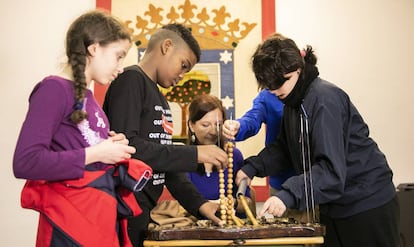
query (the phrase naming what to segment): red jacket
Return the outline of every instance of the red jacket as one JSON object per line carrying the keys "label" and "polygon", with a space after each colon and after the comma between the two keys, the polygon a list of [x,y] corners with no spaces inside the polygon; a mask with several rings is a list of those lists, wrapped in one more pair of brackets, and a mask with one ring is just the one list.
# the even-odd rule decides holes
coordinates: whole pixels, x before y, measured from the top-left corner
{"label": "red jacket", "polygon": [[[126,217],[139,215],[142,211],[138,204],[132,192],[141,190],[152,175],[152,169],[140,160],[130,159],[118,163],[114,166],[108,166],[106,170],[92,171],[85,171],[84,177],[80,179],[53,182],[36,180],[37,181],[28,180],[23,188],[21,198],[21,204],[23,208],[33,209],[40,212],[40,217],[36,247],[52,246],[53,233],[57,230],[65,234],[76,245],[88,247],[115,247],[120,246],[127,247],[131,246],[126,229]],[[123,236],[118,236],[117,225],[119,229]]]}

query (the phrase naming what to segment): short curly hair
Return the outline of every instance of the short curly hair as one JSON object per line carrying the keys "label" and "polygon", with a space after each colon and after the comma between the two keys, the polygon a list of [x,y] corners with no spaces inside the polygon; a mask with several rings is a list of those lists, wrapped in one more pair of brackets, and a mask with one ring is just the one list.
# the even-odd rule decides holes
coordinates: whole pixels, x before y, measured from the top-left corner
{"label": "short curly hair", "polygon": [[201,54],[201,50],[199,44],[195,38],[192,34],[190,29],[181,24],[175,23],[165,25],[160,29],[153,34],[148,44],[147,50],[149,51],[153,50],[156,45],[160,41],[168,38],[174,41],[184,41],[189,47],[192,51],[196,57],[197,62],[201,61],[200,60]]}

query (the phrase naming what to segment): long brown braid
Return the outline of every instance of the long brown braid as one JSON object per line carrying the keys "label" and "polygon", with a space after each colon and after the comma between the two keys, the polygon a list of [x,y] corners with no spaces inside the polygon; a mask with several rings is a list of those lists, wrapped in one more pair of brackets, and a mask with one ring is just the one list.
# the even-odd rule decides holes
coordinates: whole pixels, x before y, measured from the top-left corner
{"label": "long brown braid", "polygon": [[127,28],[123,23],[108,13],[100,10],[94,10],[86,13],[77,18],[72,24],[69,29],[66,36],[66,54],[68,59],[68,63],[72,70],[74,82],[73,82],[75,98],[74,110],[71,115],[71,119],[74,123],[78,123],[85,119],[87,115],[83,108],[85,93],[87,85],[85,74],[85,70],[88,56],[90,55],[88,49],[89,46],[95,43],[104,46],[110,43],[120,40],[129,40],[131,43],[131,34]]}

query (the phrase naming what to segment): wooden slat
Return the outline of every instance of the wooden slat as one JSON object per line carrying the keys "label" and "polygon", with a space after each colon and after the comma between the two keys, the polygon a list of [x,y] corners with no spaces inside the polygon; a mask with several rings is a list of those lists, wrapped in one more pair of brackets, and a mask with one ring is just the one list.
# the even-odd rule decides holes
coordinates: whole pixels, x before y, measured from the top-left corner
{"label": "wooden slat", "polygon": [[217,240],[223,240],[248,239],[290,237],[306,237],[325,236],[325,226],[318,224],[274,224],[272,225],[266,225],[254,226],[248,225],[240,227],[233,226],[224,228],[216,226],[201,227],[197,226],[177,227],[171,227],[152,229],[147,232],[147,240],[169,240],[192,239]]}
{"label": "wooden slat", "polygon": [[315,237],[292,237],[276,238],[256,239],[252,239],[244,240],[243,243],[232,240],[170,240],[166,241],[144,240],[144,247],[179,246],[234,246],[238,244],[243,246],[272,245],[294,245],[317,244],[321,244],[325,241],[322,236],[317,236]]}

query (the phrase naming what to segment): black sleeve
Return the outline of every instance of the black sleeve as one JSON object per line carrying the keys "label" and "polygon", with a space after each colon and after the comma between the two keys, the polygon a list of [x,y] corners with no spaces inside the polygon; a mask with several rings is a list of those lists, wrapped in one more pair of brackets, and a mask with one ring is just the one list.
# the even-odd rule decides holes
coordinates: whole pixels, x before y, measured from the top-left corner
{"label": "black sleeve", "polygon": [[153,114],[145,109],[145,97],[154,97],[145,82],[144,76],[135,70],[126,70],[114,81],[113,81],[107,91],[103,107],[110,123],[110,129],[118,133],[124,133],[129,140],[130,144],[136,148],[136,152],[132,157],[143,161],[152,167],[156,171],[163,172],[176,171],[174,172],[197,171],[197,150],[195,146],[186,146],[164,145],[146,140],[140,131],[144,125],[153,124],[143,122],[142,119],[143,114]]}
{"label": "black sleeve", "polygon": [[198,191],[191,181],[190,181],[185,173],[166,173],[166,186],[173,197],[190,213],[194,216],[200,218],[202,217],[199,211],[200,206],[207,201]]}
{"label": "black sleeve", "polygon": [[[245,165],[241,168],[251,179],[255,176],[259,177],[263,177],[275,175],[279,174],[279,173],[292,168],[291,163],[288,158],[289,156],[285,136],[285,132],[281,131],[276,141],[267,145],[267,146],[260,151],[258,155],[249,157],[245,161]],[[281,129],[283,129],[283,121],[282,123]]]}

